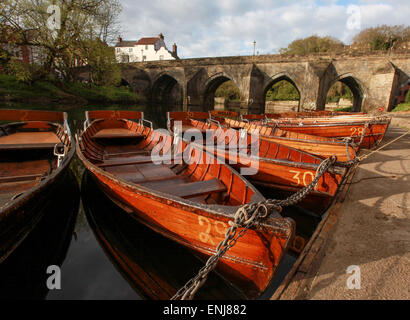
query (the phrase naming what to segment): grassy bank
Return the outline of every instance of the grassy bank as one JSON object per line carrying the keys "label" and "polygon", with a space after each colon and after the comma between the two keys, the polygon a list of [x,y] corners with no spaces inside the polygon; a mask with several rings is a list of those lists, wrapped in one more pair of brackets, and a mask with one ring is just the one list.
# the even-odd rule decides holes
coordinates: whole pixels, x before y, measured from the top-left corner
{"label": "grassy bank", "polygon": [[400,104],[394,108],[391,112],[406,111],[410,111],[410,103],[403,103],[401,104]]}
{"label": "grassy bank", "polygon": [[20,82],[15,77],[2,74],[0,74],[0,99],[4,101],[26,102],[40,104],[66,104],[91,104],[95,103],[112,104],[120,103],[121,104],[134,104],[139,102],[139,98],[127,87],[118,87],[110,86],[102,87],[74,82],[63,82],[37,81],[31,84]]}

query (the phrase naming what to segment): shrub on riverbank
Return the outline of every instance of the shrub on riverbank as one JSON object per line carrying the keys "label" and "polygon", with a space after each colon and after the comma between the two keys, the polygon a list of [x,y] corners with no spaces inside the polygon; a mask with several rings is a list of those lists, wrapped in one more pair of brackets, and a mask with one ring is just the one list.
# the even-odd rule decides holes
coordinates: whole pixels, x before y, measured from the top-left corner
{"label": "shrub on riverbank", "polygon": [[89,85],[76,82],[65,82],[67,83],[48,81],[36,81],[31,84],[19,81],[17,77],[4,74],[0,74],[0,96],[3,96],[5,100],[24,102],[31,102],[41,100],[45,103],[77,103],[83,101],[83,103],[118,103],[133,104],[139,101],[138,97],[126,87],[106,86],[101,86]]}
{"label": "shrub on riverbank", "polygon": [[391,112],[406,111],[410,111],[410,102],[406,102],[401,104],[400,104],[395,107]]}
{"label": "shrub on riverbank", "polygon": [[68,92],[79,96],[85,99],[89,102],[94,103],[135,103],[139,101],[138,97],[126,87],[102,86],[88,85],[76,82],[66,83],[64,85]]}

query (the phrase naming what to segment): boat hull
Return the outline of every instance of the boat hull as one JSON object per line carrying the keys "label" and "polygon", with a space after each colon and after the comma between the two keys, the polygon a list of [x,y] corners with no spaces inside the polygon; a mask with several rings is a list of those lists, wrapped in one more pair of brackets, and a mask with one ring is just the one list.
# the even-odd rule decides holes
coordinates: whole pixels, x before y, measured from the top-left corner
{"label": "boat hull", "polygon": [[[232,218],[212,214],[199,208],[187,207],[169,199],[159,198],[152,195],[130,190],[119,182],[94,172],[101,189],[109,197],[124,209],[134,218],[160,234],[189,248],[206,258],[215,254],[218,243],[225,239],[225,234]],[[250,229],[223,257],[218,264],[217,269],[225,277],[236,284],[251,298],[255,298],[263,292],[271,281],[284,252],[283,248],[287,248],[293,240],[294,226],[293,221],[286,220],[287,228],[274,228],[266,224],[256,230]]]}

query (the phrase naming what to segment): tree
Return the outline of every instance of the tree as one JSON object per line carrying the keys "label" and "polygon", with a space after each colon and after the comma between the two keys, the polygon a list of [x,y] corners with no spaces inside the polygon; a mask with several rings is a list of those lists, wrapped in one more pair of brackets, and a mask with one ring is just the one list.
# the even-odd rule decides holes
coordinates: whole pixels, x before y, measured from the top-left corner
{"label": "tree", "polygon": [[287,48],[283,48],[278,51],[282,54],[298,54],[300,55],[312,53],[327,52],[335,51],[335,50],[343,48],[344,44],[340,41],[334,38],[328,36],[324,37],[320,37],[315,35],[309,37],[295,40],[289,44]]}
{"label": "tree", "polygon": [[[70,69],[81,54],[82,43],[92,40],[99,39],[105,42],[111,40],[113,29],[116,33],[117,21],[121,8],[119,0],[56,0],[52,1],[42,0],[4,0],[0,9],[0,22],[10,27],[23,38],[26,43],[41,47],[44,53],[43,67],[48,73],[58,69],[65,77],[70,77]],[[30,39],[24,38],[25,30],[30,30],[34,35]]]}
{"label": "tree", "polygon": [[121,80],[121,71],[120,67],[116,62],[115,56],[114,49],[110,47],[104,42],[98,39],[96,40],[90,40],[82,42],[81,56],[85,58],[89,67],[90,72],[91,76],[91,81],[97,85],[103,86],[104,85],[118,85]]}
{"label": "tree", "polygon": [[399,44],[403,42],[410,41],[410,26],[399,25],[393,26],[382,25],[380,26],[369,28],[363,30],[354,37],[353,42],[354,45],[360,48],[367,48],[371,50],[387,50],[393,47],[396,43]]}

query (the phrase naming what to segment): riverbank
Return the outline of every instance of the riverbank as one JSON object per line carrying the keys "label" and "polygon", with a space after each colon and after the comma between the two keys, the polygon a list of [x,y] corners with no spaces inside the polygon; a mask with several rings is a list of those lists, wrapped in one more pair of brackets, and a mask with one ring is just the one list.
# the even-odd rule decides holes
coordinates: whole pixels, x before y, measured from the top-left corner
{"label": "riverbank", "polygon": [[[329,299],[333,300],[346,299],[410,299],[410,190],[409,186],[410,160],[410,134],[407,135],[371,155],[361,163],[356,172],[344,201],[324,218],[321,224],[292,270],[272,298],[277,299]],[[384,145],[401,136],[406,131],[403,127],[410,129],[410,114],[401,119],[395,116],[383,142]],[[402,128],[392,125],[399,122]],[[348,283],[357,285],[349,288]]]}
{"label": "riverbank", "polygon": [[125,87],[106,86],[102,87],[76,82],[44,81],[37,81],[31,84],[18,81],[15,77],[2,74],[0,74],[0,103],[12,104],[13,103],[22,103],[36,105],[81,105],[94,104],[98,103],[107,104],[135,104],[140,101],[139,97],[132,92],[129,88]]}

